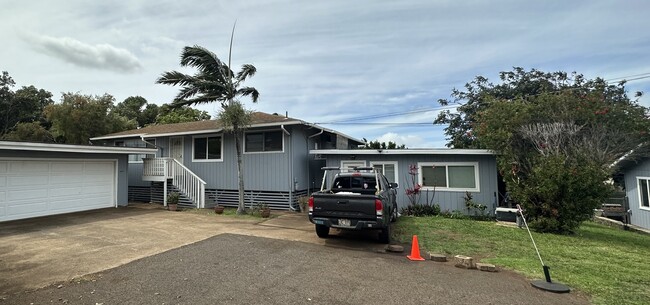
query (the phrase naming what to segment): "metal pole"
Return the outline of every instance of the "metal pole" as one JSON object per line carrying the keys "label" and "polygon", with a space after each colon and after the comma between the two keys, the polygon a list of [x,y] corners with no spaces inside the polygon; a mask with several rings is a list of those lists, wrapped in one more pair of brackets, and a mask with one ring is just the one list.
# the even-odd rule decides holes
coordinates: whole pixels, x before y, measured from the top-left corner
{"label": "metal pole", "polygon": [[530,231],[524,216],[523,214],[523,210],[522,210],[520,205],[519,204],[515,205],[517,206],[518,211],[520,214],[528,232],[535,249],[542,266],[545,267],[545,271],[547,267],[545,265],[542,259],[538,249]]}

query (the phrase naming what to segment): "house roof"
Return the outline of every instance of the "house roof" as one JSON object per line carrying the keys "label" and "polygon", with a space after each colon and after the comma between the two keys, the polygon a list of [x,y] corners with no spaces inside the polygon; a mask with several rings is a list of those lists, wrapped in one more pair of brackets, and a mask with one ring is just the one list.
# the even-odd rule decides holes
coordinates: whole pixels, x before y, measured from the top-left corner
{"label": "house roof", "polygon": [[460,155],[496,155],[493,151],[482,149],[462,149],[440,148],[425,148],[419,149],[363,149],[341,150],[328,149],[324,150],[311,150],[309,154],[332,155],[348,155],[352,154],[357,155],[435,155],[453,155],[451,154]]}
{"label": "house roof", "polygon": [[[170,124],[151,125],[138,129],[124,131],[91,138],[90,140],[103,140],[125,138],[141,137],[148,138],[164,136],[185,135],[193,134],[214,133],[223,131],[223,128],[218,120],[207,120],[200,121]],[[295,125],[300,124],[309,126],[342,136],[360,144],[365,142],[334,130],[329,129],[297,119],[285,116],[260,112],[254,112],[252,122],[249,128],[288,125]]]}
{"label": "house roof", "polygon": [[0,150],[34,151],[64,152],[83,153],[99,153],[122,154],[155,154],[158,149],[152,148],[118,147],[106,146],[78,145],[44,143],[1,141],[0,141]]}

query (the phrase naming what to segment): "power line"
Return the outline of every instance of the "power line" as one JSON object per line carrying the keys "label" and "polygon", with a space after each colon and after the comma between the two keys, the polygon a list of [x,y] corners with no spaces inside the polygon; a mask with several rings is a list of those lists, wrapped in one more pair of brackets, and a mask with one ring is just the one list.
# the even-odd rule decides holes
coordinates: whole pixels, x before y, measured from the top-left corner
{"label": "power line", "polygon": [[345,122],[353,120],[357,121],[362,120],[390,117],[394,116],[398,116],[408,114],[419,113],[439,110],[445,108],[446,106],[441,107],[426,108],[407,111],[401,112],[395,112],[380,114],[371,115],[365,116],[342,119],[338,120],[330,121],[330,123]]}

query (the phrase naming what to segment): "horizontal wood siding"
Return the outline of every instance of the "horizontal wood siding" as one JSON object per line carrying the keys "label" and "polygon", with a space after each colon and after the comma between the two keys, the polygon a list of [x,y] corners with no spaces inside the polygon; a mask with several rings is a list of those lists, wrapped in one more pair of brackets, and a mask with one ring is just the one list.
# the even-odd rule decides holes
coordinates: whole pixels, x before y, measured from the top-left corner
{"label": "horizontal wood siding", "polygon": [[631,212],[630,217],[630,223],[634,225],[648,229],[650,229],[650,210],[641,209],[640,204],[637,177],[650,177],[650,160],[644,160],[644,161],[624,173],[624,177],[627,199],[628,197],[629,207]]}
{"label": "horizontal wood siding", "polygon": [[[399,207],[404,207],[409,204],[409,200],[405,193],[405,191],[411,184],[408,172],[410,164],[416,164],[420,162],[478,162],[479,166],[479,174],[480,192],[472,192],[474,201],[488,206],[486,212],[493,213],[496,207],[497,177],[496,160],[494,156],[482,155],[421,155],[356,155],[355,160],[365,160],[368,167],[371,161],[391,161],[398,162],[398,174],[399,186],[397,199]],[[435,193],[435,197],[429,197],[430,201],[440,205],[442,210],[467,212],[464,199],[465,192],[442,191],[438,190]],[[327,155],[326,166],[339,167],[342,160],[353,160],[351,156],[347,155]],[[434,196],[434,191],[423,191],[420,197],[420,203],[425,203],[428,192],[429,196]]]}
{"label": "horizontal wood siding", "polygon": [[[289,172],[289,136],[284,134],[284,152],[272,153],[247,153],[243,154],[245,188],[255,190],[278,191],[290,191]],[[223,142],[222,161],[208,162],[193,162],[193,136],[183,136],[184,149],[183,156],[183,165],[188,168],[206,182],[206,189],[238,189],[237,161],[234,136],[227,133],[222,135]],[[163,157],[169,157],[169,137],[156,138],[156,144],[161,147]],[[142,176],[142,169],[136,173]]]}

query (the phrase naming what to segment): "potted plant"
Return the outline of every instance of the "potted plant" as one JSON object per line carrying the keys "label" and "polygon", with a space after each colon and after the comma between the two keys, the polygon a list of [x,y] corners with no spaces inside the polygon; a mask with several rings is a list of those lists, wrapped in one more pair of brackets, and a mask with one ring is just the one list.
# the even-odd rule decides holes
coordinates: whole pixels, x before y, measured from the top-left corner
{"label": "potted plant", "polygon": [[218,202],[214,209],[215,213],[218,214],[223,214],[225,207],[221,205],[219,205]]}
{"label": "potted plant", "polygon": [[260,214],[262,218],[266,218],[270,217],[271,210],[270,209],[267,204],[263,203],[259,204]]}
{"label": "potted plant", "polygon": [[302,196],[298,198],[298,201],[301,213],[307,213],[308,211],[308,207],[309,197],[307,196]]}
{"label": "potted plant", "polygon": [[177,210],[177,206],[180,198],[180,194],[177,192],[171,192],[167,197],[167,201],[168,209],[171,211],[175,211]]}

